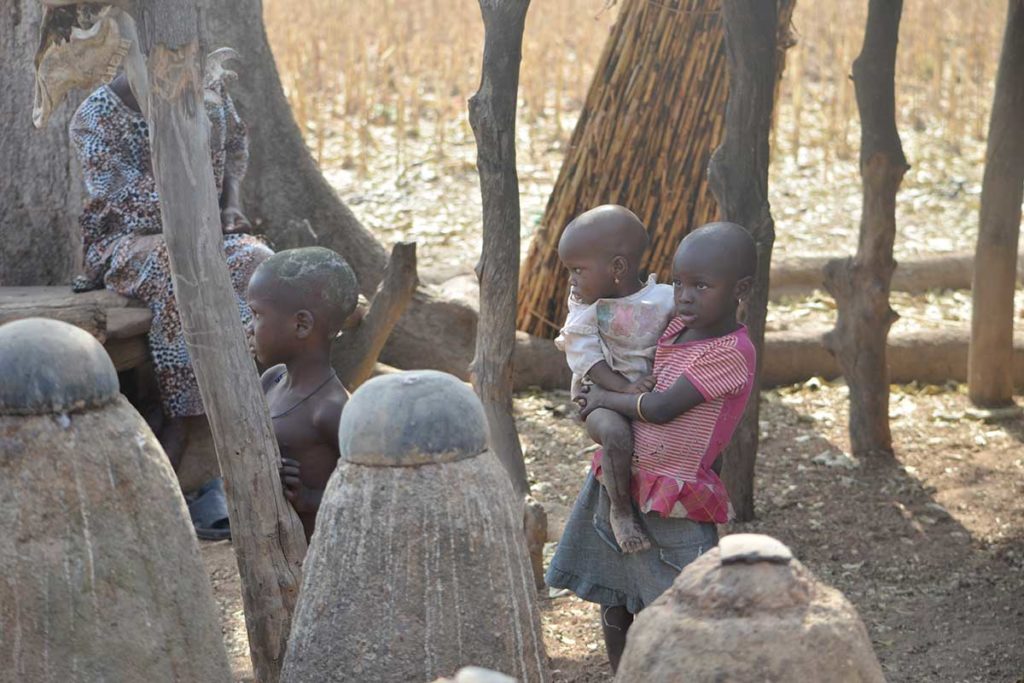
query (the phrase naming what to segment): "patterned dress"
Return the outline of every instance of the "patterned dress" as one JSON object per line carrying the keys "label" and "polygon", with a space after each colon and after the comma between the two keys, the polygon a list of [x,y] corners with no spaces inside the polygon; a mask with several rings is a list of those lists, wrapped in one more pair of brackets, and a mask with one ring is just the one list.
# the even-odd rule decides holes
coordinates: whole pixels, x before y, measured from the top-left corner
{"label": "patterned dress", "polygon": [[[83,235],[85,277],[90,283],[145,302],[154,314],[148,340],[165,413],[171,418],[205,414],[185,342],[172,284],[167,249],[162,233],[159,200],[153,175],[147,123],[142,115],[125,105],[106,84],[91,94],[79,107],[70,125],[70,136],[82,165],[87,198],[80,222]],[[206,108],[211,124],[210,141],[215,181],[219,197],[226,173],[239,179],[244,175],[248,161],[247,131],[222,83],[207,91]],[[252,314],[245,300],[245,290],[254,269],[273,252],[256,237],[242,234],[224,236],[223,248],[243,323],[248,326]]]}

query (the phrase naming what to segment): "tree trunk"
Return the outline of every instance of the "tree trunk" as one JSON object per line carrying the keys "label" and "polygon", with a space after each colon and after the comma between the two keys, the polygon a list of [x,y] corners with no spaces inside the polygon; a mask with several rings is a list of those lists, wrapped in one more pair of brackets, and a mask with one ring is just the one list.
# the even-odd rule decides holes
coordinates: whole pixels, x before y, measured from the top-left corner
{"label": "tree trunk", "polygon": [[305,544],[301,524],[283,495],[278,472],[279,454],[266,403],[247,348],[226,265],[222,255],[218,205],[210,160],[209,133],[203,101],[198,34],[199,23],[194,0],[146,0],[140,4],[137,24],[148,64],[148,109],[155,178],[160,197],[162,222],[183,329],[211,427],[219,463],[227,485],[234,545],[241,578],[250,649],[256,678],[263,683],[277,683],[299,586]]}
{"label": "tree trunk", "polygon": [[853,75],[861,126],[860,168],[863,186],[862,210],[858,248],[855,257],[829,261],[824,268],[824,285],[837,302],[838,314],[835,328],[824,336],[824,344],[837,359],[849,387],[850,408],[849,433],[853,452],[858,455],[892,455],[892,441],[889,423],[889,373],[886,352],[888,331],[898,317],[889,304],[891,278],[896,266],[893,256],[896,194],[908,167],[896,126],[894,78],[902,0],[870,0],[862,50],[853,63]]}
{"label": "tree trunk", "polygon": [[515,142],[516,111],[522,38],[529,0],[479,0],[485,29],[482,76],[478,91],[468,100],[469,119],[477,144],[477,167],[480,180],[483,214],[483,246],[476,270],[480,285],[480,311],[472,373],[473,385],[482,402],[489,427],[490,445],[510,475],[516,495],[522,500],[529,492],[523,455],[512,411],[512,366],[516,332],[515,321],[520,245],[520,213]]}
{"label": "tree trunk", "polygon": [[792,4],[784,0],[778,4],[762,0],[721,0],[729,74],[729,92],[725,115],[725,130],[723,142],[715,151],[708,168],[708,183],[719,205],[721,218],[744,226],[751,234],[757,246],[758,261],[755,283],[745,307],[744,320],[757,353],[757,375],[751,396],[732,441],[724,452],[723,477],[739,521],[748,521],[754,518],[753,492],[755,464],[759,433],[759,394],[771,256],[774,239],[774,227],[767,196],[770,132],[776,80],[783,60],[777,35],[787,26]]}
{"label": "tree trunk", "polygon": [[[345,257],[355,271],[363,294],[370,298],[382,279],[387,259],[385,248],[363,227],[324,178],[304,142],[283,90],[263,24],[261,0],[198,0],[203,4],[206,50],[229,45],[242,55],[240,78],[231,89],[242,117],[249,126],[251,161],[243,188],[244,209],[279,249],[316,244],[333,249]],[[445,371],[467,380],[473,355],[477,313],[464,305],[436,298],[428,289],[419,289],[381,354],[381,361],[400,368],[431,368]]]}
{"label": "tree trunk", "polygon": [[1010,0],[989,127],[981,200],[979,228],[973,283],[972,317],[968,369],[969,397],[976,405],[988,407],[1012,404],[1013,380],[1012,372],[1014,300],[1016,276],[1016,260],[1021,218],[1021,204],[1024,193],[1024,134],[1021,129],[1021,113],[1024,109],[1024,1]]}
{"label": "tree trunk", "polygon": [[[644,265],[663,281],[670,281],[671,257],[685,233],[713,218],[717,208],[705,173],[713,150],[722,137],[728,82],[720,0],[622,0],[618,18],[602,54],[541,224],[531,243],[523,268],[517,319],[519,329],[538,336],[555,337],[567,312],[568,283],[557,254],[557,243],[566,224],[579,213],[603,203],[620,203],[635,212],[646,225],[652,241]],[[786,33],[795,0],[777,0],[779,33]]]}
{"label": "tree trunk", "polygon": [[39,41],[39,27],[43,9],[37,0],[7,0],[0,9],[0,115],[3,125],[0,129],[0,286],[51,285],[69,282],[78,261],[81,242],[77,221],[81,206],[81,186],[79,165],[71,160],[68,125],[80,99],[70,97],[54,111],[47,127],[41,131],[34,128],[31,113],[33,97],[33,56]]}
{"label": "tree trunk", "polygon": [[199,0],[204,14],[206,52],[225,46],[235,48],[241,56],[238,80],[230,90],[250,134],[250,162],[243,187],[244,207],[259,229],[264,230],[279,250],[316,244],[335,250],[347,260],[355,272],[364,295],[371,296],[380,282],[387,259],[385,248],[363,227],[326,180],[306,147],[282,87],[263,23],[261,0]]}

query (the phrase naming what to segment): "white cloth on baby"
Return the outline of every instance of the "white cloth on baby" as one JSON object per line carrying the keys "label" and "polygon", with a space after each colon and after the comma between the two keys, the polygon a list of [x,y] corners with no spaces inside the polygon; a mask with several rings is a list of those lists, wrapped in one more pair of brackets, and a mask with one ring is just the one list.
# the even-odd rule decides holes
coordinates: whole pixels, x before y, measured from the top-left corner
{"label": "white cloth on baby", "polygon": [[572,395],[577,396],[583,378],[595,364],[603,360],[615,371],[633,382],[651,373],[657,343],[675,312],[673,286],[657,283],[653,273],[645,285],[634,294],[620,298],[600,299],[588,305],[569,299],[569,311],[564,325],[555,341],[557,347],[565,352],[568,364],[573,373]]}

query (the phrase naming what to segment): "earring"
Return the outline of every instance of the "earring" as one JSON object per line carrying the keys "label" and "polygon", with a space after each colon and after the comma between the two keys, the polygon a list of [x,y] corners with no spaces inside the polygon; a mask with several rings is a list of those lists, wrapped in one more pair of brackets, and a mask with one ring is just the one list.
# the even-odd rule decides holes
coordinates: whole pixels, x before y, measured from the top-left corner
{"label": "earring", "polygon": [[619,284],[620,281],[618,277],[614,278],[614,282],[615,284]]}

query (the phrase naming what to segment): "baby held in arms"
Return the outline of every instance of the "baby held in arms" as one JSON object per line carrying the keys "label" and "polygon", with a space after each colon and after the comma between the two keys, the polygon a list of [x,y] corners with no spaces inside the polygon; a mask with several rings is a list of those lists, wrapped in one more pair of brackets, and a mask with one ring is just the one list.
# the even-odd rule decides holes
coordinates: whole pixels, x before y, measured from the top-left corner
{"label": "baby held in arms", "polygon": [[[649,243],[647,231],[637,216],[622,206],[604,205],[585,212],[567,226],[559,242],[559,257],[569,272],[570,283],[569,312],[556,343],[564,352],[573,374],[572,394],[574,399],[579,397],[583,385],[590,383],[610,391],[640,395],[656,386],[651,370],[658,341],[674,312],[672,286],[657,283],[653,274],[645,283],[639,279],[640,263]],[[601,408],[590,412],[585,422],[588,435],[603,448],[602,482],[610,498],[610,524],[616,541],[625,553],[635,553],[651,546],[633,506],[630,493],[630,468],[634,447],[630,420],[614,411]]]}
{"label": "baby held in arms", "polygon": [[744,227],[722,221],[697,228],[682,240],[672,261],[675,313],[658,341],[653,363],[654,389],[638,394],[609,390],[596,383],[581,386],[575,400],[588,424],[599,411],[610,411],[632,422],[632,458],[629,465],[629,495],[650,548],[626,553],[611,522],[611,486],[601,487],[614,465],[602,452],[596,453],[546,574],[546,583],[552,588],[567,588],[585,600],[601,604],[601,622],[611,669],[616,670],[634,616],[659,597],[673,582],[681,570],[718,543],[717,526],[732,517],[728,495],[717,471],[722,453],[733,437],[755,382],[756,355],[745,326],[737,318],[738,307],[749,296],[756,268],[756,245]]}

